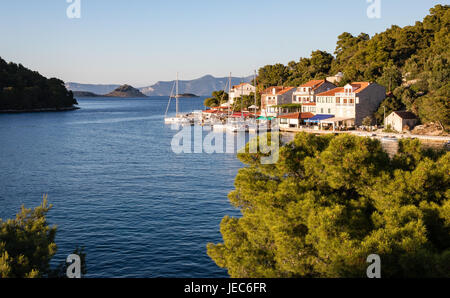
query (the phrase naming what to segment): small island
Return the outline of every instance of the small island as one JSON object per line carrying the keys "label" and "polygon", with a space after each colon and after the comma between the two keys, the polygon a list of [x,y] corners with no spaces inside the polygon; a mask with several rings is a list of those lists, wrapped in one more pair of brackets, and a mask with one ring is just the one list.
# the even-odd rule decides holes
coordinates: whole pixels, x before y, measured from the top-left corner
{"label": "small island", "polygon": [[190,93],[185,93],[181,94],[177,94],[179,95],[176,97],[181,98],[197,98],[200,96]]}
{"label": "small island", "polygon": [[79,109],[74,105],[78,104],[72,92],[67,90],[63,81],[56,78],[52,78],[48,79],[37,72],[27,69],[22,64],[8,63],[0,57],[0,113],[44,112],[57,111],[66,111]]}
{"label": "small island", "polygon": [[103,95],[106,97],[110,97],[129,98],[144,98],[148,97],[137,89],[129,85],[122,85],[109,94]]}
{"label": "small island", "polygon": [[73,91],[74,96],[78,98],[89,97],[89,98],[96,97],[106,97],[127,98],[143,98],[147,97],[146,95],[142,93],[137,89],[129,85],[122,85],[111,92],[107,94],[102,95],[87,91]]}

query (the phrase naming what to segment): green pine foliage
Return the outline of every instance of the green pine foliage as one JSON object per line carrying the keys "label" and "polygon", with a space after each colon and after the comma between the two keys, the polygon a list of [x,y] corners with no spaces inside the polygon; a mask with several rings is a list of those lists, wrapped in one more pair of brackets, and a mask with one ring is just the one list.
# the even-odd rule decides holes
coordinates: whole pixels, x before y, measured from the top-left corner
{"label": "green pine foliage", "polygon": [[32,71],[22,66],[21,64],[7,63],[0,57],[0,111],[5,110],[34,110],[50,108],[55,109],[71,107],[78,102],[73,98],[73,93],[65,88],[65,84],[61,80],[54,78],[48,79],[44,77],[37,72]]}
{"label": "green pine foliage", "polygon": [[[240,97],[234,99],[234,102],[232,106],[232,110],[238,112],[240,112],[242,106],[242,109],[248,111],[248,107],[256,105],[256,106],[261,107],[261,94],[257,92],[256,100],[256,104],[255,102],[255,96],[253,92],[249,94],[251,95],[244,95]],[[253,109],[249,109],[252,111],[253,111]]]}
{"label": "green pine foliage", "polygon": [[57,247],[55,243],[56,227],[50,227],[46,220],[46,215],[52,206],[48,204],[47,199],[45,196],[43,203],[38,207],[34,209],[26,209],[24,206],[17,215],[15,219],[11,219],[4,222],[0,219],[0,278],[36,278],[45,277],[50,271],[49,263],[51,259],[57,251]]}
{"label": "green pine foliage", "polygon": [[379,141],[350,135],[331,136],[317,136],[300,132],[293,141],[280,149],[279,161],[273,165],[263,165],[259,162],[261,154],[240,153],[237,157],[248,166],[240,170],[235,181],[235,190],[228,195],[232,204],[241,209],[242,218],[225,217],[220,225],[224,243],[207,245],[208,255],[221,267],[227,269],[231,277],[241,278],[308,277],[366,277],[366,258],[371,254],[380,254],[382,275],[387,278],[398,277],[450,277],[450,153],[440,152],[423,149],[417,140],[402,140],[397,154],[392,158],[383,150]]}
{"label": "green pine foliage", "polygon": [[217,107],[224,103],[226,103],[228,100],[228,93],[227,93],[223,90],[219,90],[221,91],[215,91],[212,93],[212,97],[205,99],[204,104],[207,107]]}
{"label": "green pine foliage", "polygon": [[[11,219],[4,221],[0,218],[0,278],[66,278],[67,263],[63,262],[55,268],[50,268],[50,262],[58,250],[55,241],[57,226],[49,226],[46,217],[52,206],[48,204],[47,196],[45,195],[41,205],[33,209],[28,209],[22,206],[21,211],[17,214],[15,219]],[[86,255],[83,248],[76,248],[73,253],[79,255],[81,259],[81,272],[84,276],[87,272],[86,267]]]}

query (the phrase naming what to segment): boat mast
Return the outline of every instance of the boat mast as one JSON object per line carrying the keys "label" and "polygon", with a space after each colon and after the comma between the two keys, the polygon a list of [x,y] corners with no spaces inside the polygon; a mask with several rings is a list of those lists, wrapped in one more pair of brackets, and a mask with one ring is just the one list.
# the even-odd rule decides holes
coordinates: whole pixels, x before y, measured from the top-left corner
{"label": "boat mast", "polygon": [[257,93],[256,78],[256,69],[254,72],[254,81],[255,91],[254,95],[255,103],[255,120],[257,117],[256,118],[257,114],[256,116],[257,112],[257,95],[256,91]]}
{"label": "boat mast", "polygon": [[178,118],[179,110],[179,104],[178,100],[179,96],[179,86],[178,77],[178,73],[177,71],[176,82],[176,115]]}
{"label": "boat mast", "polygon": [[[231,93],[231,78],[232,74],[230,71],[229,78],[229,84],[228,82],[229,92],[228,94],[230,97]],[[230,116],[230,99],[229,97],[228,104],[228,116]]]}
{"label": "boat mast", "polygon": [[[244,118],[243,109],[243,86],[241,82],[241,118]],[[242,80],[243,82],[243,79]]]}

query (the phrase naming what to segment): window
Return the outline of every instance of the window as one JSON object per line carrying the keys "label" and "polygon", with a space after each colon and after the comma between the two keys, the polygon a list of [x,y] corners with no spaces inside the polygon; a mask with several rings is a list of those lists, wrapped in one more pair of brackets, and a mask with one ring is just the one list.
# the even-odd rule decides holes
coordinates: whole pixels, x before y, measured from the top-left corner
{"label": "window", "polygon": [[336,98],[336,103],[340,104],[338,103],[340,103],[340,98]]}
{"label": "window", "polygon": [[328,108],[328,114],[331,114],[331,108]]}
{"label": "window", "polygon": [[322,107],[321,110],[322,115],[324,110]]}

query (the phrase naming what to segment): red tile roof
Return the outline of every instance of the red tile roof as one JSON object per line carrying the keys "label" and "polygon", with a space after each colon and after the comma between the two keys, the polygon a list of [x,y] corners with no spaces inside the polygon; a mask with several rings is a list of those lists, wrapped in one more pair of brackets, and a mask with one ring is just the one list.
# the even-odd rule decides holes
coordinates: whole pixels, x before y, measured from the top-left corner
{"label": "red tile roof", "polygon": [[206,110],[202,111],[203,113],[208,114],[222,114],[226,113],[226,112],[218,110],[210,109],[211,110]]}
{"label": "red tile roof", "polygon": [[311,87],[312,89],[316,89],[321,86],[321,85],[325,83],[326,80],[312,80],[300,86],[301,87]]}
{"label": "red tile roof", "polygon": [[327,91],[317,94],[316,96],[335,96],[336,93],[344,92],[344,87],[340,87]]}
{"label": "red tile roof", "polygon": [[293,87],[288,87],[278,86],[274,86],[274,87],[270,87],[266,89],[262,92],[262,94],[271,95],[273,94],[273,90],[275,87],[276,92],[276,95],[280,95],[284,94],[293,89],[295,88]]}
{"label": "red tile roof", "polygon": [[311,113],[304,113],[296,112],[298,113],[294,113],[278,116],[278,118],[291,119],[309,119],[315,116]]}
{"label": "red tile roof", "polygon": [[247,84],[252,86],[253,87],[251,84],[247,83],[241,83],[241,84],[233,86],[233,89],[238,89],[239,87],[247,85]]}
{"label": "red tile roof", "polygon": [[368,82],[354,82],[350,84],[353,85],[351,86],[358,88],[355,92],[356,93],[358,93],[362,91],[370,85],[370,83]]}
{"label": "red tile roof", "polygon": [[[336,93],[341,93],[345,91],[345,88],[343,87],[340,87],[327,91],[321,93],[316,95],[317,96],[335,96]],[[355,93],[358,93],[362,91],[370,85],[370,83],[368,82],[354,82],[350,84],[350,85],[356,88]]]}

